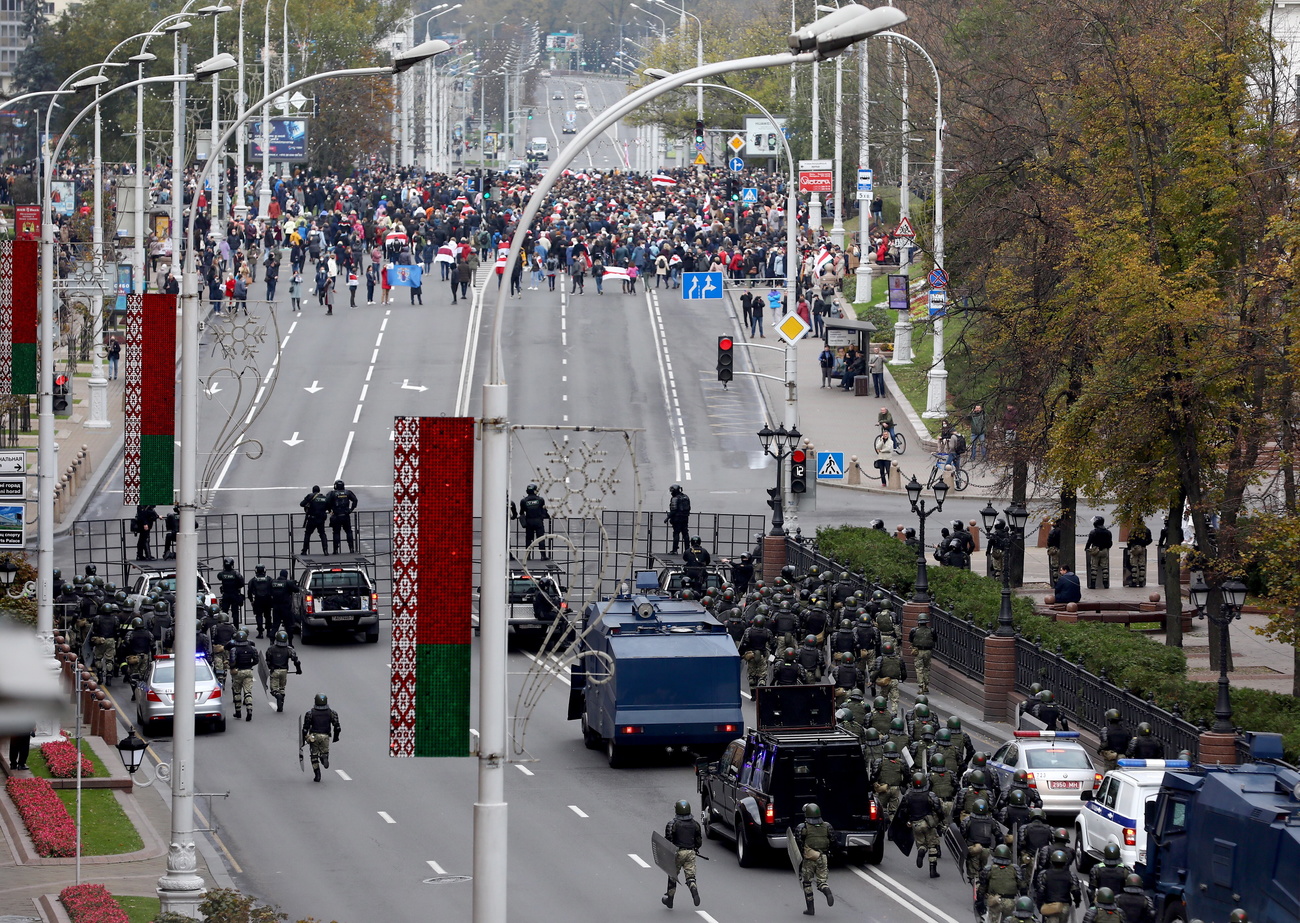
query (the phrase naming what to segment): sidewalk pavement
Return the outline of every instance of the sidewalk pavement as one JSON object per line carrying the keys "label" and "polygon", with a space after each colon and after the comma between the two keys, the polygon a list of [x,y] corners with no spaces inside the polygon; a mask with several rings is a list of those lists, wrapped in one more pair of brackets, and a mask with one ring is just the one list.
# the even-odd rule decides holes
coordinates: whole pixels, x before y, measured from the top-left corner
{"label": "sidewalk pavement", "polygon": [[[806,336],[796,344],[799,429],[818,451],[844,452],[846,467],[855,454],[862,469],[862,486],[837,485],[823,480],[817,483],[819,508],[830,509],[836,502],[836,491],[854,491],[901,496],[901,489],[882,488],[873,464],[877,416],[881,406],[888,406],[908,445],[905,455],[893,457],[903,475],[902,484],[914,473],[923,484],[928,478],[930,455],[938,446],[886,367],[887,397],[857,397],[836,387],[822,388],[818,360],[823,341]],[[1262,637],[1253,630],[1267,623],[1264,615],[1247,612],[1230,627],[1235,670],[1230,676],[1233,684],[1290,694],[1295,674],[1295,651],[1289,646]],[[1108,600],[1142,602],[1163,589],[1155,585],[1156,565],[1154,548],[1148,549],[1148,587],[1121,588],[1120,548],[1113,549],[1110,590],[1084,590],[1084,601]],[[1045,548],[1032,547],[1037,535],[1032,523],[1025,555],[1025,586],[1015,592],[1034,597],[1038,603],[1051,591]],[[1204,620],[1195,620],[1192,632],[1185,634],[1183,644],[1188,660],[1188,679],[1212,682],[1218,677],[1209,667],[1208,637]],[[998,471],[982,463],[968,468],[972,483],[959,496],[979,501],[987,498],[999,503],[992,486],[1000,480]],[[784,379],[783,353],[768,349],[744,349],[741,367]],[[757,377],[771,423],[782,421],[785,390],[780,381]],[[985,573],[985,555],[977,550],[971,565],[979,573]],[[728,293],[740,329],[738,296]],[[763,345],[783,345],[784,341],[774,332]],[[1085,559],[1082,542],[1076,547],[1076,559],[1081,565]],[[748,330],[741,329],[740,342],[749,343]],[[1163,642],[1163,632],[1149,632],[1152,637]],[[886,521],[891,532],[898,523]],[[764,325],[772,318],[768,310]],[[911,518],[902,525],[915,525]]]}

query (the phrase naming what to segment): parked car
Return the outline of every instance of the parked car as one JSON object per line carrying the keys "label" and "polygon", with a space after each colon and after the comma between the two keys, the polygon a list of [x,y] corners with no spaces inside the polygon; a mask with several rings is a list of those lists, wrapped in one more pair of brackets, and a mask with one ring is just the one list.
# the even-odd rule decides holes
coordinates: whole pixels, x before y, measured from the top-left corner
{"label": "parked car", "polygon": [[1122,863],[1131,868],[1146,861],[1147,834],[1144,823],[1146,805],[1153,802],[1160,790],[1166,770],[1186,770],[1190,766],[1186,761],[1166,760],[1137,760],[1121,759],[1117,769],[1107,773],[1096,791],[1084,790],[1080,796],[1084,803],[1075,824],[1076,857],[1080,871],[1086,871],[1101,858],[1106,845],[1115,844],[1120,850]]}
{"label": "parked car", "polygon": [[[172,721],[174,714],[175,661],[173,654],[155,656],[143,681],[139,684],[136,694],[136,712],[137,724],[145,733],[152,734],[155,728]],[[208,661],[202,657],[197,657],[195,665],[195,723],[209,722],[213,730],[220,732],[226,730],[226,720],[223,710],[223,690]]]}
{"label": "parked car", "polygon": [[[138,612],[142,601],[154,588],[159,588],[168,595],[174,597],[176,586],[176,574],[174,569],[155,570],[135,565],[137,571],[134,575],[128,591],[128,605],[132,611]],[[197,577],[197,601],[214,613],[219,607],[218,597],[213,593],[204,577],[200,573]]]}
{"label": "parked car", "polygon": [[988,764],[1002,790],[1008,791],[1015,771],[1023,768],[1028,773],[1030,786],[1036,789],[1048,814],[1076,816],[1082,809],[1081,792],[1094,790],[1101,784],[1102,774],[1096,771],[1086,748],[1080,743],[1078,731],[1047,731],[1017,730],[1012,740],[1005,743],[995,752]]}

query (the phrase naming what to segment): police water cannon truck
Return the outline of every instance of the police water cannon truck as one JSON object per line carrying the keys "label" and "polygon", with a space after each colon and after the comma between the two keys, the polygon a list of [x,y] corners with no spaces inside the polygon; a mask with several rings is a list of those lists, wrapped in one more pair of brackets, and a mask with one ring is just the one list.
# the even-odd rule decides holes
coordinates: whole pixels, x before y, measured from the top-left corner
{"label": "police water cannon truck", "polygon": [[1241,765],[1195,765],[1183,770],[1167,769],[1157,795],[1145,805],[1146,863],[1136,868],[1151,892],[1158,918],[1165,923],[1194,920],[1228,921],[1233,910],[1244,910],[1250,923],[1297,923],[1300,919],[1300,771],[1280,761],[1283,754],[1280,734],[1256,734],[1252,736],[1251,761]]}
{"label": "police water cannon truck", "polygon": [[623,766],[640,754],[668,750],[691,754],[717,753],[744,728],[740,697],[742,661],[725,627],[697,602],[658,596],[659,574],[648,570],[637,574],[635,595],[625,592],[611,599],[590,603],[572,627],[580,637],[572,678],[567,718],[580,721],[584,742],[590,749],[603,749],[611,767]]}

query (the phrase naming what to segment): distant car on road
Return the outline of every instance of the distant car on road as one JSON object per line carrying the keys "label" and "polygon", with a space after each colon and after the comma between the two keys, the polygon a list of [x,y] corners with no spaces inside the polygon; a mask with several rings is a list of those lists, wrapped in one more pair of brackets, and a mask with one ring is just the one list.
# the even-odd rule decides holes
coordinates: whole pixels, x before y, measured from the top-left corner
{"label": "distant car on road", "polygon": [[552,100],[564,100],[565,98],[564,93],[556,91],[552,96]]}
{"label": "distant car on road", "polygon": [[575,109],[581,111],[585,111],[589,110],[589,106],[588,102],[584,99],[579,99],[575,104]]}
{"label": "distant car on road", "polygon": [[[153,734],[156,727],[172,720],[174,716],[175,661],[172,654],[156,656],[145,678],[138,687],[136,695],[137,724],[146,734]],[[208,722],[214,731],[220,732],[226,730],[226,720],[223,710],[223,690],[207,660],[199,656],[195,664],[195,723]]]}
{"label": "distant car on road", "polygon": [[1080,742],[1078,731],[1047,731],[1017,730],[1013,739],[998,749],[988,763],[1001,789],[1007,792],[1016,770],[1023,769],[1028,773],[1030,786],[1036,789],[1042,800],[1044,810],[1050,815],[1077,815],[1082,808],[1081,793],[1086,790],[1095,790],[1101,783],[1103,775],[1095,770],[1088,752]]}

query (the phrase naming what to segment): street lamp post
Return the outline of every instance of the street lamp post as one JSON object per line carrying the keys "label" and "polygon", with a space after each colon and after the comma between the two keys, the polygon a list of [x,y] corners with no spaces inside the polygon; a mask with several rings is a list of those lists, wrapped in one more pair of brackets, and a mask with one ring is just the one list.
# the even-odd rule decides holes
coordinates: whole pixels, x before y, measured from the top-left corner
{"label": "street lamp post", "polygon": [[933,486],[934,504],[933,508],[928,508],[925,501],[921,496],[923,487],[913,474],[905,489],[913,512],[917,514],[919,521],[919,538],[918,569],[914,587],[913,602],[920,603],[929,603],[931,598],[928,592],[928,571],[926,557],[925,523],[930,516],[941,511],[948,491],[948,486],[946,480],[938,479]]}
{"label": "street lamp post", "polygon": [[[859,236],[859,265],[856,271],[855,304],[870,303],[873,273],[870,257],[871,253],[869,229],[871,198],[858,200]],[[869,43],[863,42],[856,49],[860,57],[859,80],[859,142],[858,165],[859,171],[870,169],[869,117]]]}
{"label": "street lamp post", "polygon": [[[1009,542],[1014,543],[1018,548],[1008,547],[1003,549],[1001,602],[998,617],[998,626],[994,634],[1003,637],[1014,636],[1013,612],[1011,601],[1011,585],[1010,576],[1013,553],[1018,549],[1023,551],[1024,532],[1028,517],[1028,511],[1020,501],[1015,501],[1004,512],[1009,528]],[[999,513],[990,502],[980,512],[985,531],[986,539],[991,540]]]}
{"label": "street lamp post", "polygon": [[1235,734],[1228,676],[1229,628],[1232,622],[1240,618],[1247,594],[1247,587],[1240,580],[1230,579],[1221,583],[1221,602],[1217,611],[1207,610],[1210,592],[1202,572],[1196,571],[1193,576],[1188,592],[1190,600],[1197,609],[1201,618],[1206,618],[1219,632],[1218,656],[1219,664],[1218,692],[1214,711],[1215,719],[1212,730],[1215,734]]}
{"label": "street lamp post", "polygon": [[777,487],[768,490],[770,498],[768,504],[772,510],[772,527],[769,534],[773,536],[782,536],[786,534],[784,527],[783,472],[783,462],[799,445],[802,435],[796,427],[788,430],[783,423],[774,432],[766,422],[763,428],[757,435],[766,454],[777,460]]}
{"label": "street lamp post", "polygon": [[[479,786],[474,811],[473,923],[505,923],[508,888],[504,865],[507,848],[507,806],[505,795],[507,643],[505,618],[508,546],[507,519],[503,516],[485,515],[480,542],[483,580],[480,611],[485,613],[479,647]],[[641,106],[688,83],[731,72],[800,64],[834,56],[858,41],[907,20],[906,14],[893,7],[869,9],[854,3],[791,34],[787,52],[716,62],[675,74],[632,91],[591,120],[561,152],[523,206],[506,254],[506,265],[512,265],[552,188],[575,158],[609,126]],[[508,395],[503,348],[507,294],[503,286],[497,293],[490,332],[488,372],[482,390],[481,414],[482,462],[481,496],[504,496],[508,489],[510,428]]]}

